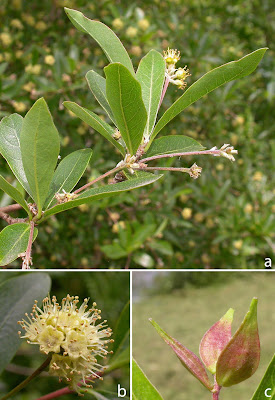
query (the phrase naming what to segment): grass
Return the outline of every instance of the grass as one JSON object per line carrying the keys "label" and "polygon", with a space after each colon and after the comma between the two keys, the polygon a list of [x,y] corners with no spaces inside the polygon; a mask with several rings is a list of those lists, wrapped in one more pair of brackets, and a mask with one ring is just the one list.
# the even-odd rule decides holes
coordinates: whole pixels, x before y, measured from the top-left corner
{"label": "grass", "polygon": [[[251,378],[238,385],[228,388],[222,388],[220,400],[231,400],[235,398],[239,400],[250,400],[263,375],[274,352],[274,338],[275,314],[272,299],[274,295],[275,274],[267,272],[250,272],[240,277],[236,271],[234,279],[224,285],[212,286],[200,289],[190,288],[186,290],[180,290],[172,294],[152,296],[141,302],[133,305],[133,355],[147,376],[160,392],[165,400],[169,399],[178,400],[196,399],[206,400],[212,398],[209,392],[190,374],[182,366],[172,351],[162,340],[148,321],[151,316],[161,327],[191,350],[198,355],[200,341],[204,333],[213,324],[231,307],[235,309],[235,313],[232,332],[235,332],[248,310],[250,302],[253,297],[258,297],[259,301],[258,308],[258,318],[261,346],[261,359],[259,368]],[[210,273],[232,274],[232,272],[201,272]]]}

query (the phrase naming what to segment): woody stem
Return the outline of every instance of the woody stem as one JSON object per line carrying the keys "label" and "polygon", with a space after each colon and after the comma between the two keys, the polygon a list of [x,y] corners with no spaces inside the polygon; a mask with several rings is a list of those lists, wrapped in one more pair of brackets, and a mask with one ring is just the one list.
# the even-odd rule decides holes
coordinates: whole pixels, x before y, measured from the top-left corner
{"label": "woody stem", "polygon": [[[169,167],[139,167],[141,168],[136,168],[136,170],[153,171],[158,171],[156,170],[162,171],[166,171],[181,172],[185,172],[189,173],[190,171],[190,169],[189,168],[185,168]],[[134,167],[133,169],[135,169]]]}
{"label": "woody stem", "polygon": [[50,364],[51,358],[52,356],[50,355],[32,374],[17,386],[13,389],[10,392],[0,399],[1,400],[5,400],[11,397],[21,390],[30,382],[44,370]]}
{"label": "woody stem", "polygon": [[220,154],[220,150],[201,150],[203,151],[184,152],[179,153],[163,154],[145,158],[140,161],[145,162],[146,162],[158,159],[164,158],[179,157],[184,156],[203,155],[218,155]]}
{"label": "woody stem", "polygon": [[104,174],[98,177],[92,181],[81,187],[75,191],[74,190],[74,194],[76,194],[88,188],[97,182],[109,176],[110,175],[115,173],[123,169],[125,167],[115,167]]}

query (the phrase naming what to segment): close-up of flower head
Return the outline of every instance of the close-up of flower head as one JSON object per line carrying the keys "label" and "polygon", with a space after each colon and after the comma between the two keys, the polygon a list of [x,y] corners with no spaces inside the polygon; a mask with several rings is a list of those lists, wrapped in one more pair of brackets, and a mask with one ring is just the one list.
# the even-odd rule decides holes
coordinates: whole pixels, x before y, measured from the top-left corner
{"label": "close-up of flower head", "polygon": [[26,338],[29,344],[36,344],[40,346],[40,351],[49,356],[49,372],[51,375],[58,376],[60,381],[64,379],[72,390],[79,391],[79,386],[83,385],[87,387],[91,387],[91,383],[95,378],[102,379],[101,375],[104,369],[104,367],[98,363],[97,358],[101,357],[105,358],[108,353],[107,344],[114,341],[110,338],[112,331],[107,325],[106,320],[98,323],[101,319],[101,310],[97,309],[95,301],[90,309],[88,309],[88,303],[89,299],[85,298],[82,304],[78,309],[79,297],[67,295],[62,301],[60,306],[55,296],[44,298],[42,309],[39,308],[36,300],[30,315],[26,314],[26,318],[18,322],[25,331],[24,335],[19,331],[20,338]]}

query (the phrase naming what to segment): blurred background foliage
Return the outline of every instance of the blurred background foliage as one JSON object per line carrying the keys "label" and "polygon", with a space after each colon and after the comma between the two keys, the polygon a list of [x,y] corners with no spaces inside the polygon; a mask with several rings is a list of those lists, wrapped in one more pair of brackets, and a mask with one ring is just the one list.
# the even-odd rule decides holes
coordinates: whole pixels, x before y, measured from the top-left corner
{"label": "blurred background foliage", "polygon": [[[80,297],[80,305],[85,297],[90,297],[90,304],[95,301],[102,312],[102,318],[107,320],[115,335],[116,333],[116,325],[123,309],[130,297],[130,284],[128,272],[88,272],[84,271],[78,272],[59,272],[48,272],[52,280],[51,296],[55,294],[60,304],[62,298],[68,294]],[[0,377],[0,393],[6,393],[17,385],[35,369],[45,360],[45,355],[40,354],[38,346],[32,346],[22,339],[22,343],[14,358]],[[116,369],[104,377],[103,381],[95,382],[94,389],[103,395],[102,399],[108,399],[112,400],[117,398],[117,387],[118,383],[127,390],[129,396],[129,386],[130,382],[129,369],[129,365]],[[46,371],[32,383],[26,389],[16,395],[16,400],[28,400],[37,398],[48,393],[62,388],[66,386],[64,382],[60,384],[57,377],[49,377]],[[1,272],[1,283],[23,272],[9,272]],[[94,396],[86,394],[85,399],[95,399]],[[78,396],[66,395],[63,399],[70,399]],[[99,359],[101,364],[104,365],[104,360]],[[108,356],[106,362],[110,361],[110,356]],[[111,350],[111,344],[108,349]]]}
{"label": "blurred background foliage", "polygon": [[273,333],[275,325],[274,294],[275,273],[269,271],[247,272],[228,272],[204,271],[196,272],[134,271],[133,276],[133,356],[149,379],[160,392],[165,400],[209,399],[211,396],[206,390],[181,364],[171,349],[159,336],[148,320],[152,318],[171,336],[179,341],[198,356],[200,342],[205,332],[224,315],[230,307],[235,310],[232,331],[233,335],[237,330],[249,308],[250,303],[253,297],[258,297],[258,322],[261,347],[261,359],[259,367],[255,374],[247,380],[237,385],[222,389],[220,397],[224,400],[238,399],[243,400],[251,399],[262,378],[275,351]]}
{"label": "blurred background foliage", "polygon": [[[130,3],[125,1],[54,0],[50,1],[2,0],[0,7],[1,30],[0,37],[0,117],[16,112],[24,115],[38,97],[44,96],[49,105],[62,140],[61,156],[84,147],[92,147],[94,151],[90,165],[81,183],[94,178],[116,165],[120,158],[111,145],[62,106],[63,100],[71,100],[98,113],[109,122],[107,117],[92,97],[84,76],[90,68],[99,72],[108,63],[100,48],[89,36],[76,30],[63,12],[63,6],[78,9],[90,18],[97,19],[112,27],[129,52],[136,68],[140,59],[152,48],[161,51],[167,47],[180,49],[182,56],[179,66],[187,64],[192,75],[188,80],[189,85],[212,68],[240,57],[260,47],[268,46],[269,50],[257,70],[250,76],[222,87],[188,108],[165,128],[161,134],[183,134],[193,137],[208,148],[231,142],[240,152],[234,165],[224,159],[205,157],[186,159],[173,163],[189,166],[196,162],[203,167],[202,177],[195,181],[186,176],[168,173],[154,185],[95,203],[91,206],[84,205],[52,218],[40,228],[39,236],[34,245],[34,263],[37,268],[137,268],[264,268],[264,257],[272,255],[272,230],[274,233],[274,183],[272,171],[275,152],[274,135],[275,114],[273,109],[275,88],[274,54],[275,12],[271,1],[226,1],[174,0],[134,1]],[[182,93],[173,86],[168,89],[161,113]],[[1,158],[0,171],[12,182],[13,178]],[[124,246],[125,252],[116,252],[117,242]],[[0,206],[9,202],[5,195],[1,197]]]}

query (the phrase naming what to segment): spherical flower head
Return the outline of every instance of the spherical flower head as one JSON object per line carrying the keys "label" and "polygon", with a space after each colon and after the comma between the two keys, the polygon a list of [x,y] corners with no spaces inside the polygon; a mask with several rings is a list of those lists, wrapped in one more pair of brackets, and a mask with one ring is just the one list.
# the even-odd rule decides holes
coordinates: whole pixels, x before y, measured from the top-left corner
{"label": "spherical flower head", "polygon": [[112,25],[114,29],[120,30],[124,27],[124,23],[122,19],[118,18],[116,18],[112,21]]}
{"label": "spherical flower head", "polygon": [[38,306],[36,301],[30,315],[25,314],[27,318],[18,322],[26,332],[22,338],[28,339],[28,343],[39,345],[42,353],[49,354],[53,353],[50,365],[50,373],[66,381],[73,390],[79,390],[79,383],[89,387],[89,383],[94,378],[100,378],[100,374],[103,369],[101,365],[97,363],[97,357],[105,357],[108,353],[107,348],[107,344],[112,341],[110,337],[112,333],[111,329],[107,327],[106,322],[98,323],[101,318],[101,311],[96,308],[96,303],[93,303],[92,308],[88,309],[88,299],[85,299],[82,305],[78,309],[79,298],[68,295],[62,301],[61,306],[57,301],[56,297],[46,297],[43,301],[43,306],[41,310]]}
{"label": "spherical flower head", "polygon": [[163,56],[165,60],[167,65],[173,64],[175,65],[180,59],[180,51],[179,51],[176,49],[169,49],[168,47],[168,50],[163,52],[164,55]]}

